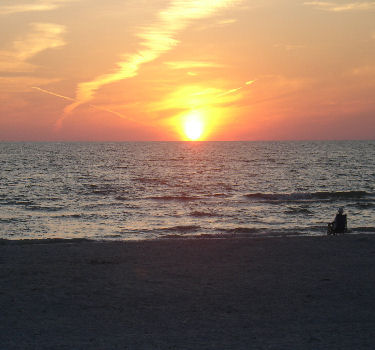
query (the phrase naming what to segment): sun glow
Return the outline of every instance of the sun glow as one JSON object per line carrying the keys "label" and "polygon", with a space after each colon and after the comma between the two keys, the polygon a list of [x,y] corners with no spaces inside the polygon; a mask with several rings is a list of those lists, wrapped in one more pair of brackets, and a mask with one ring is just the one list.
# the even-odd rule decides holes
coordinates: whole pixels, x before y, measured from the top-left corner
{"label": "sun glow", "polygon": [[184,122],[183,130],[188,140],[195,141],[199,140],[202,136],[204,129],[204,123],[201,116],[197,113],[192,113],[187,116]]}

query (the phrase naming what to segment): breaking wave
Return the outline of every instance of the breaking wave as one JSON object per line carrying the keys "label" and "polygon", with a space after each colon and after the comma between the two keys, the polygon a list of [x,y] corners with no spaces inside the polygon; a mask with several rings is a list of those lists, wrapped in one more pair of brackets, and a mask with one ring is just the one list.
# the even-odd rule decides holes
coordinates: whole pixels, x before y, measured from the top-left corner
{"label": "breaking wave", "polygon": [[177,225],[179,226],[168,227],[160,230],[162,231],[166,231],[183,233],[190,232],[195,232],[199,230],[200,230],[200,226],[196,225]]}
{"label": "breaking wave", "polygon": [[311,193],[307,192],[285,193],[277,193],[279,194],[271,193],[252,193],[244,195],[249,199],[255,200],[270,201],[300,201],[323,200],[337,200],[344,199],[342,200],[355,199],[360,199],[374,197],[374,194],[363,191],[340,191],[332,192],[326,191],[328,192],[315,192]]}
{"label": "breaking wave", "polygon": [[188,201],[199,200],[202,198],[198,196],[179,195],[175,196],[170,196],[166,195],[168,196],[155,196],[149,197],[146,199],[165,201]]}

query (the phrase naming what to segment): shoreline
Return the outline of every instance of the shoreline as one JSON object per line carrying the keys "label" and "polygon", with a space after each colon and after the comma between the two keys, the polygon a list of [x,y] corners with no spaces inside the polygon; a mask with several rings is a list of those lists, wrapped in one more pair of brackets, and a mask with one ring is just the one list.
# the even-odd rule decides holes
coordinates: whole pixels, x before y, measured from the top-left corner
{"label": "shoreline", "polygon": [[373,291],[375,276],[375,235],[351,234],[336,236],[257,237],[246,239],[229,238],[163,239],[140,241],[94,241],[12,244],[0,244],[0,330],[2,347],[9,349],[213,349],[372,349],[374,339],[372,335],[375,324],[375,297]]}
{"label": "shoreline", "polygon": [[[0,246],[9,245],[60,244],[70,244],[93,243],[104,243],[102,244],[111,243],[129,243],[136,242],[134,243],[147,242],[180,241],[209,240],[239,240],[256,239],[254,240],[271,239],[308,238],[315,238],[330,237],[326,233],[316,234],[300,233],[302,234],[285,234],[263,235],[252,235],[230,234],[212,234],[190,235],[170,235],[152,238],[146,238],[102,239],[80,238],[62,238],[58,237],[54,238],[32,238],[18,239],[0,238]],[[330,236],[331,237],[341,237],[345,236],[364,237],[375,237],[375,233],[363,232],[349,232]]]}

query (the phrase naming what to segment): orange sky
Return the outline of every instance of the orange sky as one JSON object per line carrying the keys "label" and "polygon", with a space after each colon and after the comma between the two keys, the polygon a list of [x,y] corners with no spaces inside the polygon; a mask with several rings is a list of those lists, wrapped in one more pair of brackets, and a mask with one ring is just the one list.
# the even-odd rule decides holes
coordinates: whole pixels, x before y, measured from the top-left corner
{"label": "orange sky", "polygon": [[215,140],[375,139],[375,1],[217,0],[2,0],[0,6],[0,141],[81,141],[174,140],[194,139]]}

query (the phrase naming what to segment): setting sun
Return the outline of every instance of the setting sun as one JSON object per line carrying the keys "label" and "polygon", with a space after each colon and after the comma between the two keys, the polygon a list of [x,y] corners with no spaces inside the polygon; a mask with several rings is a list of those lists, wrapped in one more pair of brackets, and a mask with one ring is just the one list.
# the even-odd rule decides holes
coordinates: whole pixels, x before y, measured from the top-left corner
{"label": "setting sun", "polygon": [[192,141],[195,141],[200,139],[202,135],[204,127],[204,124],[201,118],[198,114],[192,114],[187,117],[184,123],[184,132],[187,138]]}

